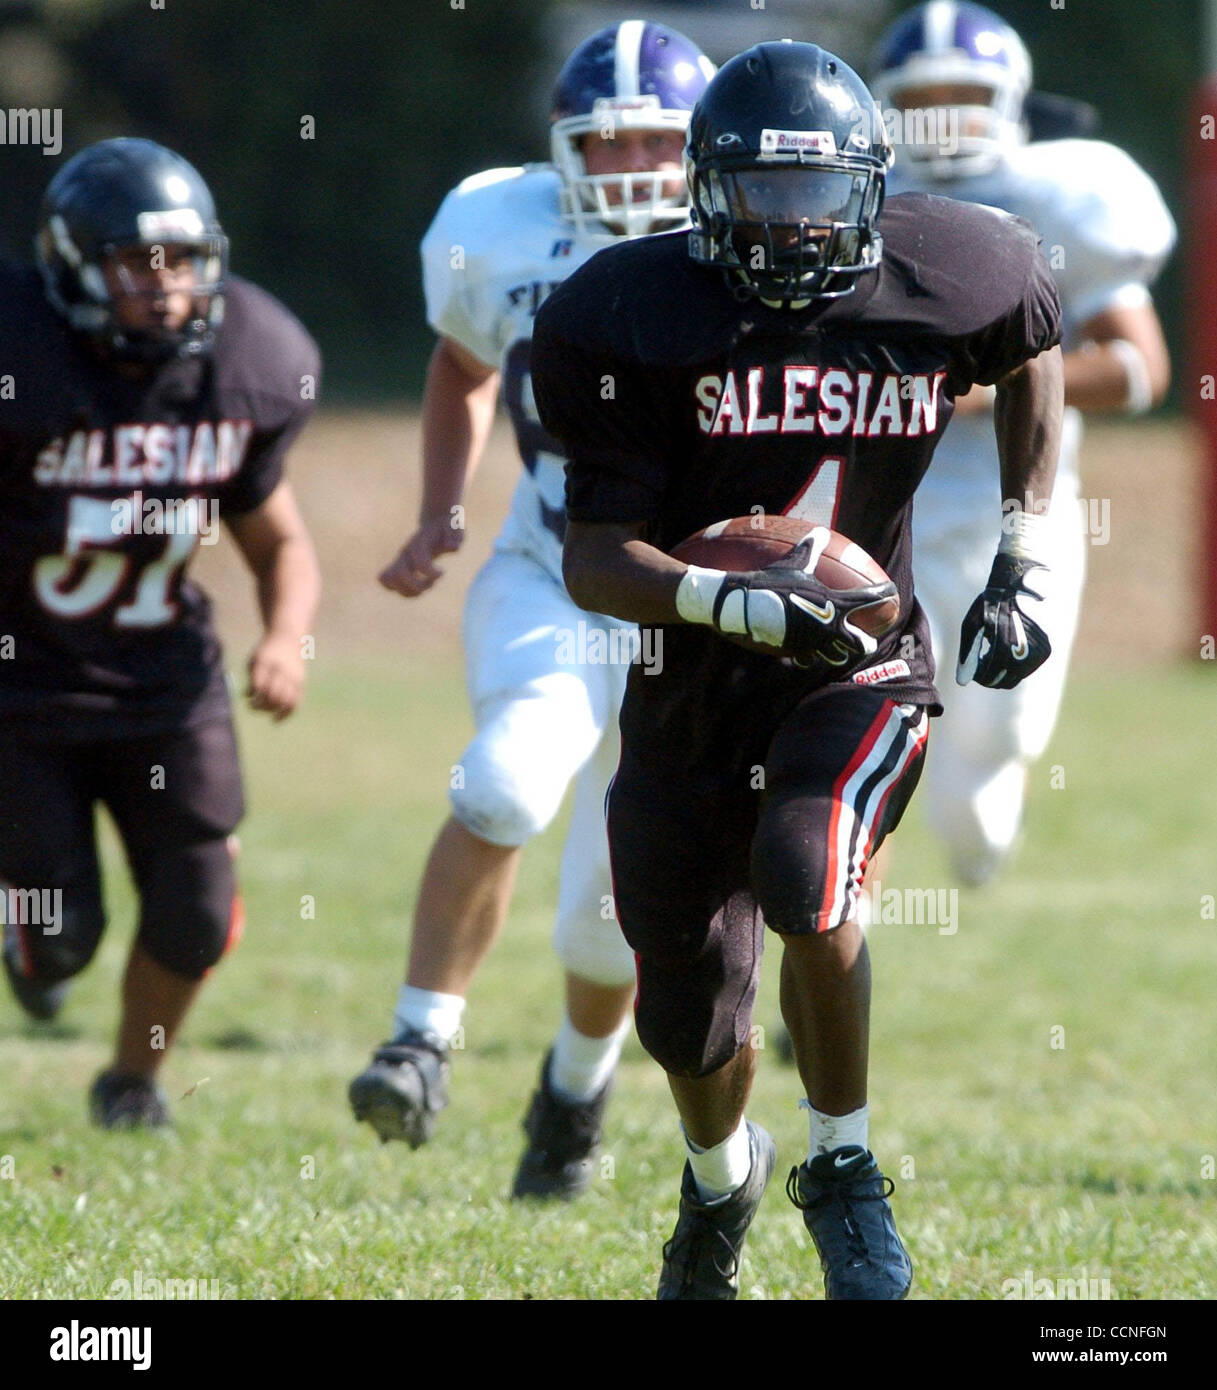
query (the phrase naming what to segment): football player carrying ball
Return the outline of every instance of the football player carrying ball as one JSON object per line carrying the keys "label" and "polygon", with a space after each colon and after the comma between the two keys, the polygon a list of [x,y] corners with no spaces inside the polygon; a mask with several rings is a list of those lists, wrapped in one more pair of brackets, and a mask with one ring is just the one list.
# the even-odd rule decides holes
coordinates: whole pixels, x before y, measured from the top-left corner
{"label": "football player carrying ball", "polygon": [[[996,385],[1002,497],[1014,500],[1014,522],[1004,530],[995,492],[991,523],[999,554],[960,642],[982,684],[1015,684],[1049,656],[1036,616],[1034,537],[1022,510],[1051,492],[1062,412],[1058,297],[1032,228],[1008,214],[915,194],[883,202],[891,150],[873,97],[847,64],[813,45],[764,43],[731,60],[711,82],[692,117],[686,151],[694,229],[609,248],[558,288],[539,312],[533,344],[534,389],[542,420],[568,455],[564,572],[572,596],[585,607],[664,629],[662,673],[631,672],[622,713],[622,760],[607,805],[617,916],[640,961],[636,1021],[641,1042],[667,1073],[688,1148],[675,1233],[664,1249],[659,1298],[735,1298],[742,1242],[777,1159],[772,1139],[744,1117],[755,1063],[750,1024],[766,925],[782,939],[782,1002],[810,1112],[810,1149],[787,1183],[820,1254],[829,1299],[902,1299],[913,1275],[887,1200],[891,1188],[869,1151],[867,1099],[869,963],[855,908],[868,857],[900,820],[922,768],[929,716],[939,711],[926,619],[912,592],[911,501],[957,398],[978,382]],[[901,619],[876,642],[859,639],[846,605],[798,563],[742,576],[685,564],[666,553],[700,527],[756,513],[783,513],[831,528],[858,544],[897,585]],[[732,633],[755,612],[761,625],[748,636],[782,646],[781,654],[752,653],[723,638],[729,608]],[[722,589],[747,589],[747,603],[719,603]]]}

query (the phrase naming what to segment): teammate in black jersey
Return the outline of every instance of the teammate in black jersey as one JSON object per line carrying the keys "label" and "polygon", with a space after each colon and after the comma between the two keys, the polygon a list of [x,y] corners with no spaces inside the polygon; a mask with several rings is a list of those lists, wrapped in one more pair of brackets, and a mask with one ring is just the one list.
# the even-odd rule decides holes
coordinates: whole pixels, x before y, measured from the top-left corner
{"label": "teammate in black jersey", "polygon": [[226,273],[227,248],[206,183],[185,159],[146,140],[118,139],[91,146],[68,162],[47,188],[36,243],[37,269],[0,269],[0,468],[0,896],[5,970],[20,1004],[36,1019],[54,1018],[72,978],[94,954],[105,926],[93,818],[95,802],[106,804],[120,832],[140,895],[140,921],[126,972],[116,1054],[89,1093],[92,1117],[104,1126],[166,1123],[168,1110],[154,1077],[205,975],[240,933],[241,911],[232,862],[243,797],[227,691],[206,597],[183,574],[197,544],[213,542],[224,520],[254,574],[265,630],[248,663],[251,705],[282,719],[298,704],[304,677],[302,643],[315,611],[320,585],[312,545],[283,474],[284,457],[311,412],[320,369],[316,346],[298,322],[265,292]]}
{"label": "teammate in black jersey", "polygon": [[[869,1152],[867,1126],[868,956],[854,908],[868,858],[899,821],[921,771],[929,715],[939,712],[929,642],[909,563],[912,496],[958,396],[976,382],[995,383],[1002,477],[994,480],[994,535],[1002,538],[988,586],[964,622],[960,678],[1011,686],[1045,660],[1049,646],[1035,619],[1034,503],[1050,495],[1062,404],[1057,293],[1031,228],[1006,214],[917,195],[882,202],[890,150],[871,94],[846,64],[810,44],[762,44],[725,65],[692,116],[686,152],[695,229],[605,250],[555,292],[538,315],[533,346],[534,391],[543,421],[568,454],[566,583],[582,606],[663,628],[663,672],[632,671],[622,715],[623,758],[607,804],[618,919],[639,960],[638,1033],[667,1073],[689,1146],[675,1236],[665,1247],[660,1298],[734,1298],[739,1252],[777,1156],[771,1138],[743,1117],[756,1059],[749,1035],[765,921],[783,939],[782,1001],[811,1115],[811,1149],[787,1184],[822,1257],[828,1298],[897,1299],[909,1292],[912,1271],[886,1199],[891,1188]],[[779,568],[738,575],[684,566],[665,552],[706,524],[759,511],[788,514],[843,531],[884,566],[900,592],[902,620],[877,644],[850,625],[847,605],[810,577],[811,538]],[[744,652],[721,633],[741,633],[800,658]]]}

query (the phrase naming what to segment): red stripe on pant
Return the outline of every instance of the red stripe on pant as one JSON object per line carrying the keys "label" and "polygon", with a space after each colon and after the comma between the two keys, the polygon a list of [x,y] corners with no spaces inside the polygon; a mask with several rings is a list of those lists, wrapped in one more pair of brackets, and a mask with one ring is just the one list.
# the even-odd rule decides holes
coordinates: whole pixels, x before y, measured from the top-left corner
{"label": "red stripe on pant", "polygon": [[827,850],[825,893],[819,907],[820,914],[828,911],[832,904],[838,872],[837,839],[843,792],[850,779],[869,756],[891,716],[893,705],[889,703],[876,717],[866,732],[853,757],[834,783],[832,789],[833,809],[830,817]]}
{"label": "red stripe on pant", "polygon": [[928,718],[920,736],[914,739],[905,756],[897,767],[895,776],[881,798],[868,828],[869,832],[861,860],[861,870],[864,875],[874,841],[876,829],[881,822],[884,809],[892,793],[899,785],[912,761],[928,740]]}

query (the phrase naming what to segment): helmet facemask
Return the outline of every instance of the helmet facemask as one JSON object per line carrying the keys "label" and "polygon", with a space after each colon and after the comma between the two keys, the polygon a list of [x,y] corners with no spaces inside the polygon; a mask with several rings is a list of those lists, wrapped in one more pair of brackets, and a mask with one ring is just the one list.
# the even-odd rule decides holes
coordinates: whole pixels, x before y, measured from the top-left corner
{"label": "helmet facemask", "polygon": [[[127,360],[150,363],[197,355],[208,350],[223,316],[222,292],[227,272],[227,238],[222,235],[202,236],[189,242],[165,240],[101,246],[88,257],[73,240],[62,218],[52,217],[43,230],[37,243],[38,259],[48,298],[73,329],[99,342],[108,352]],[[183,287],[138,285],[124,265],[115,263],[111,272],[125,298],[141,298],[151,302],[188,291],[192,301],[191,314],[179,328],[139,330],[122,324],[104,268],[111,258],[136,246],[146,252],[150,266],[155,266],[158,254],[182,246],[191,248],[192,275]]]}
{"label": "helmet facemask", "polygon": [[[992,69],[954,80],[919,83],[906,74],[899,82],[878,83],[898,158],[927,171],[937,179],[967,177],[987,172],[1027,139],[1021,116],[1025,90],[1014,80],[995,80]],[[925,101],[920,94],[933,89],[949,90],[955,87],[961,99]]]}
{"label": "helmet facemask", "polygon": [[882,204],[883,176],[877,168],[836,164],[739,162],[730,160],[703,161],[701,168],[689,160],[687,166],[691,185],[695,226],[690,241],[694,259],[736,271],[742,288],[763,300],[797,308],[811,299],[838,298],[853,291],[858,276],[879,266],[883,241],[874,228]]}
{"label": "helmet facemask", "polygon": [[675,132],[683,135],[688,129],[689,111],[663,108],[655,95],[597,99],[591,112],[556,120],[551,127],[552,160],[561,177],[560,206],[563,218],[572,223],[580,239],[609,242],[687,226],[689,211],[687,187],[680,170],[638,171],[588,174],[582,147],[584,137],[612,140],[619,131]]}

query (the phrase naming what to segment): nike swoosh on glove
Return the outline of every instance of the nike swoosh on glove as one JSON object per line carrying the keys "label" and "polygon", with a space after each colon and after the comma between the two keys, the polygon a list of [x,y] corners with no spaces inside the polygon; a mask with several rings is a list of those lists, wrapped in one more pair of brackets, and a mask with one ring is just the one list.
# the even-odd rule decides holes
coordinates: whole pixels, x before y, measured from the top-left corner
{"label": "nike swoosh on glove", "polygon": [[778,649],[806,668],[820,662],[839,669],[874,655],[879,641],[852,622],[856,611],[899,595],[894,582],[846,590],[829,589],[813,576],[830,533],[823,527],[814,530],[777,563],[758,571],[726,574],[713,607],[713,625],[725,635],[745,636],[758,643]]}
{"label": "nike swoosh on glove", "polygon": [[962,623],[956,680],[961,687],[973,680],[991,689],[1012,689],[1041,665],[1051,653],[1050,640],[1032,614],[1037,611],[1044,597],[1025,582],[1031,571],[1047,568],[1038,562],[999,553],[994,560],[986,588],[969,609]]}

